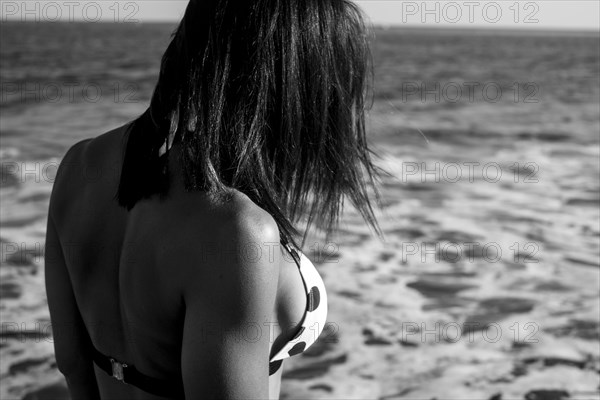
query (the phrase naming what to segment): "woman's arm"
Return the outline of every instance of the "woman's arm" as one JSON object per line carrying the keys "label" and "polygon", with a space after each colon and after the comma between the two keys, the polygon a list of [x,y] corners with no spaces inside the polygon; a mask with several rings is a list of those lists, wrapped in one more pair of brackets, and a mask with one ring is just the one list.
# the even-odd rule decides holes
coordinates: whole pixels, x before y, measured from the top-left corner
{"label": "woman's arm", "polygon": [[272,320],[279,275],[280,254],[278,250],[279,235],[276,223],[266,212],[262,211],[212,229],[216,232],[214,239],[215,248],[209,249],[201,245],[191,249],[189,270],[189,278],[183,292],[186,309],[182,354],[182,370],[186,399],[267,399],[269,395],[268,365],[270,345],[269,324]]}
{"label": "woman's arm", "polygon": [[[61,186],[59,177],[64,168],[62,165],[57,174],[53,191],[50,202],[46,236],[45,253],[45,268],[46,290],[52,326],[56,361],[58,368],[65,377],[67,381],[72,399],[100,399],[91,356],[91,342],[77,305],[67,268],[64,254],[56,228],[52,209],[59,200]],[[74,152],[75,145],[64,157],[63,164]]]}

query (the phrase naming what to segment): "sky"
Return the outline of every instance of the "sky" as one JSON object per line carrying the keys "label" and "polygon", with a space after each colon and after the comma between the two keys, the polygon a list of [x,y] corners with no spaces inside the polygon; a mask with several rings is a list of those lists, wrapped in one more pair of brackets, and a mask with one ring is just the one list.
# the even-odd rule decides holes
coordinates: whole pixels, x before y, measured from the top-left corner
{"label": "sky", "polygon": [[[600,31],[600,0],[498,0],[494,1],[456,0],[420,0],[416,1],[402,0],[356,0],[372,24],[413,27],[501,28],[519,30],[577,30]],[[12,20],[31,21],[77,21],[100,22],[139,22],[176,21],[180,18],[188,0],[119,0],[0,0],[0,21]]]}

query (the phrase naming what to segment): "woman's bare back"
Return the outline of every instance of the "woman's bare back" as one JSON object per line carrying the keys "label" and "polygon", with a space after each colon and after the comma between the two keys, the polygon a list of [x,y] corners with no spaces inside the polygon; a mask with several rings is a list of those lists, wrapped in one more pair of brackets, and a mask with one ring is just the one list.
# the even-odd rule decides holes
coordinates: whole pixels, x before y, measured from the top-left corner
{"label": "woman's bare back", "polygon": [[[262,257],[275,257],[278,271],[268,283],[276,294],[272,310],[256,322],[261,328],[260,335],[268,336],[271,329],[276,340],[269,345],[270,355],[291,338],[306,306],[301,277],[293,260],[284,256],[278,240],[277,226],[267,213],[239,192],[232,192],[228,200],[216,200],[201,192],[189,193],[184,191],[176,161],[177,149],[169,153],[171,170],[170,188],[165,200],[155,196],[139,201],[130,212],[118,205],[115,199],[121,167],[121,157],[125,128],[121,127],[98,137],[78,143],[66,155],[55,184],[50,212],[52,221],[62,248],[75,300],[92,343],[100,352],[133,365],[143,374],[162,379],[182,379],[194,358],[186,360],[184,335],[211,343],[225,334],[221,330],[223,316],[212,312],[211,298],[223,304],[223,299],[240,297],[239,287],[227,281],[236,274],[219,263],[238,250],[234,241],[227,240],[240,225],[256,227],[260,241],[251,256],[255,257],[258,248]],[[101,398],[154,398],[134,387],[117,381],[98,368],[94,367]],[[78,355],[64,350],[58,365],[66,370],[78,368]],[[186,328],[186,315],[192,307],[184,298],[195,298],[195,290],[199,299],[193,310],[197,314],[192,328]],[[268,378],[271,398],[279,395],[280,371]],[[225,319],[236,318],[239,310],[226,308]],[[240,333],[255,337],[257,329]],[[200,381],[210,379],[201,374],[196,378]],[[50,309],[53,314],[62,312]]]}

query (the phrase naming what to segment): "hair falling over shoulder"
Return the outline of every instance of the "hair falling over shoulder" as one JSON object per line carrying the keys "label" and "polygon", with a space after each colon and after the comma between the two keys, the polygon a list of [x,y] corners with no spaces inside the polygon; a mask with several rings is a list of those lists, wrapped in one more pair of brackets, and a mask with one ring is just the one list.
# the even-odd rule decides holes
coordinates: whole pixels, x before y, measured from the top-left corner
{"label": "hair falling over shoulder", "polygon": [[191,0],[162,58],[158,81],[148,109],[129,126],[117,199],[122,206],[130,209],[142,198],[166,191],[168,167],[158,152],[165,142],[179,144],[186,190],[204,190],[218,193],[228,188],[239,190],[272,215],[279,227],[282,236],[293,243],[298,232],[294,225],[303,217],[307,230],[312,224],[330,233],[336,228],[346,196],[375,231],[381,234],[370,200],[371,191],[379,200],[376,185],[380,172],[372,162],[365,134],[365,101],[372,76],[367,32],[360,10],[350,0]]}

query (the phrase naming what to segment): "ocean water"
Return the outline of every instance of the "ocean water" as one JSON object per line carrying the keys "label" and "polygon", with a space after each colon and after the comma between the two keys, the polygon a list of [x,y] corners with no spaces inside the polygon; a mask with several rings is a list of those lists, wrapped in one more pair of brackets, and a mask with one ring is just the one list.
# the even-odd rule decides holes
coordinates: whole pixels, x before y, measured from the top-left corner
{"label": "ocean water", "polygon": [[[377,212],[386,237],[381,241],[364,226],[358,214],[348,207],[337,235],[329,245],[312,236],[304,251],[317,263],[329,292],[330,323],[322,337],[308,352],[285,362],[281,398],[376,399],[527,399],[600,399],[600,298],[600,60],[598,35],[542,33],[534,34],[439,30],[376,29],[373,33],[374,93],[368,120],[369,134],[379,165],[390,173],[381,180],[382,209]],[[2,174],[0,185],[0,238],[2,246],[0,296],[2,327],[0,334],[0,399],[13,399],[44,393],[64,398],[64,383],[55,367],[43,281],[43,246],[48,201],[56,166],[69,146],[80,139],[97,136],[130,120],[144,110],[155,82],[160,58],[174,24],[41,24],[1,23],[0,28],[0,129]]]}

